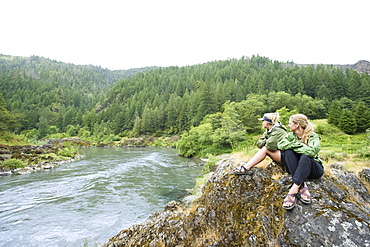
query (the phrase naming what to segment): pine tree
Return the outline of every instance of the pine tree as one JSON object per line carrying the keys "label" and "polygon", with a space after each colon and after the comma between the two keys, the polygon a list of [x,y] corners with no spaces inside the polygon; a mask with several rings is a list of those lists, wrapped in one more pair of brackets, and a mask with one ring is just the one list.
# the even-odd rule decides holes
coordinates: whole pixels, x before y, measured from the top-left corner
{"label": "pine tree", "polygon": [[342,116],[342,111],[341,106],[339,100],[334,100],[331,104],[328,111],[328,123],[337,126]]}
{"label": "pine tree", "polygon": [[48,133],[49,127],[49,125],[46,118],[42,116],[41,116],[38,123],[37,124],[38,130],[41,138],[42,137],[46,137]]}
{"label": "pine tree", "polygon": [[9,121],[11,120],[11,116],[7,109],[5,107],[5,101],[1,93],[0,94],[0,132],[3,131],[8,130],[9,126]]}
{"label": "pine tree", "polygon": [[211,114],[217,112],[217,106],[214,95],[214,92],[211,87],[211,83],[209,82],[204,82],[200,84],[199,93],[199,97],[198,101],[199,105],[198,110],[198,115],[201,119],[206,115]]}
{"label": "pine tree", "polygon": [[370,111],[363,101],[361,101],[357,103],[357,104],[354,108],[353,115],[354,113],[354,117],[356,124],[356,131],[357,133],[361,133],[366,131],[366,129],[370,128]]}
{"label": "pine tree", "polygon": [[343,109],[341,116],[338,123],[338,127],[343,131],[348,134],[354,134],[356,131],[357,126],[356,124],[356,120],[351,110],[347,109]]}
{"label": "pine tree", "polygon": [[322,84],[319,89],[317,93],[317,98],[322,99],[332,100],[332,95],[328,89],[324,84]]}

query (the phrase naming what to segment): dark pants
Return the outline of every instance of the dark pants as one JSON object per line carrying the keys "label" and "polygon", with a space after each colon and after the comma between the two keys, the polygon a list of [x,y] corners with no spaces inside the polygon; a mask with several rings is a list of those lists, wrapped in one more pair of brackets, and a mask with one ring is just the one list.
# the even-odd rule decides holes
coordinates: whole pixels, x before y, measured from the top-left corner
{"label": "dark pants", "polygon": [[292,150],[287,150],[281,153],[281,158],[282,164],[284,168],[288,173],[292,175],[292,179],[295,184],[300,185],[308,178],[311,179],[318,179],[324,174],[324,170],[323,165],[306,155],[296,153]]}

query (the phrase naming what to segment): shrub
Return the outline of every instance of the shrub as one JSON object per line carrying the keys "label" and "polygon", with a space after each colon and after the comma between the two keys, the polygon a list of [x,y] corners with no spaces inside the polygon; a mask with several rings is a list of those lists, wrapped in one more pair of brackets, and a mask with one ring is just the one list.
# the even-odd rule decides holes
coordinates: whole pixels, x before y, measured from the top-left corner
{"label": "shrub", "polygon": [[16,159],[7,159],[9,160],[5,160],[1,165],[1,169],[6,170],[13,170],[19,168],[24,168],[27,164],[24,162],[20,160]]}
{"label": "shrub", "polygon": [[63,144],[64,148],[59,150],[58,153],[58,155],[68,157],[74,157],[77,153],[78,155],[78,147],[74,145],[70,142],[64,142]]}

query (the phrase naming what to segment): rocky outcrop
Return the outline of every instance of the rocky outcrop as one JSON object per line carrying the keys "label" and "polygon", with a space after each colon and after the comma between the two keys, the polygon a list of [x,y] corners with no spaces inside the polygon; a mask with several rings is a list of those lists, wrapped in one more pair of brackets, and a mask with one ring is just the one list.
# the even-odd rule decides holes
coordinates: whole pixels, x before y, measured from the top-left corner
{"label": "rocky outcrop", "polygon": [[108,247],[119,246],[370,246],[370,196],[367,187],[366,177],[369,173],[369,169],[364,170],[362,178],[363,182],[353,173],[346,171],[340,166],[333,165],[320,180],[312,180],[307,182],[314,200],[309,206],[298,202],[294,210],[286,211],[281,206],[285,195],[291,184],[290,176],[283,173],[279,167],[270,164],[267,169],[259,168],[254,169],[254,174],[249,176],[237,176],[230,173],[233,168],[237,166],[232,158],[220,162],[216,170],[204,186],[202,196],[193,202],[188,209],[177,202],[169,202],[163,211],[152,214],[145,222],[123,230],[109,240],[104,246]]}
{"label": "rocky outcrop", "polygon": [[[357,63],[353,64],[345,64],[347,65],[339,64],[324,64],[324,66],[331,66],[331,67],[340,69],[344,70],[348,69],[356,71],[360,74],[365,73],[370,73],[370,62],[365,60],[359,60]],[[293,65],[301,66],[305,67],[310,66],[313,64],[294,64]],[[316,67],[317,65],[316,63],[314,66]]]}
{"label": "rocky outcrop", "polygon": [[350,65],[351,69],[352,69],[358,72],[359,73],[370,73],[370,62],[365,60],[361,60],[359,61],[355,64],[354,65]]}

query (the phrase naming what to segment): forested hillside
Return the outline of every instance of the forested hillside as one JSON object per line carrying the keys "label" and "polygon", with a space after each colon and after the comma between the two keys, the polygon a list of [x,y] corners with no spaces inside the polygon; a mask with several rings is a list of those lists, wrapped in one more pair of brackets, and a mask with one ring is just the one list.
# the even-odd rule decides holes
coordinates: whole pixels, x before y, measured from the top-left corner
{"label": "forested hillside", "polygon": [[44,127],[56,126],[52,128],[54,132],[66,132],[69,125],[82,125],[82,118],[85,113],[93,108],[104,99],[107,91],[118,81],[132,76],[136,73],[147,70],[154,69],[154,67],[128,70],[119,70],[113,71],[95,66],[82,66],[60,62],[36,56],[28,57],[20,57],[4,55],[0,54],[0,91],[6,102],[6,108],[13,113],[21,113],[22,119],[16,130],[18,132],[25,130],[40,129],[39,137],[44,137],[47,133],[49,128]]}
{"label": "forested hillside", "polygon": [[[104,104],[105,109],[99,109],[99,113],[91,112],[89,116],[93,119],[87,126],[91,131],[94,124],[103,125],[115,134],[124,133],[133,135],[152,134],[159,131],[163,131],[168,134],[176,134],[198,125],[206,115],[224,111],[226,102],[245,102],[247,96],[256,95],[254,101],[243,108],[248,108],[248,112],[254,112],[253,117],[266,111],[275,111],[283,107],[306,114],[311,118],[326,118],[333,104],[332,112],[338,113],[345,109],[347,114],[354,113],[353,109],[357,106],[370,106],[370,78],[368,73],[359,73],[353,70],[321,65],[298,66],[292,63],[284,63],[257,56],[251,58],[232,59],[223,61],[216,61],[193,66],[160,68],[133,77],[119,82],[110,90]],[[248,124],[251,115],[240,119],[244,124],[246,129],[255,130],[255,120]],[[333,123],[338,123],[340,116],[329,116]],[[356,132],[356,128],[353,124],[351,131]],[[345,118],[354,119],[353,115]]]}
{"label": "forested hillside", "polygon": [[279,111],[292,112],[296,111],[307,115],[312,119],[325,118],[348,133],[364,132],[370,125],[370,75],[362,70],[355,71],[353,67],[326,65],[299,65],[271,60],[265,57],[257,56],[210,62],[186,67],[144,68],[145,72],[141,72],[115,83],[119,79],[130,76],[129,71],[111,71],[92,66],[79,66],[62,63],[38,57],[25,58],[5,56],[0,56],[0,88],[9,111],[24,113],[23,120],[16,131],[30,131],[40,137],[59,132],[64,132],[71,135],[100,140],[116,139],[123,136],[134,137],[142,135],[172,135],[177,134],[208,121],[213,127],[222,126],[221,130],[231,133],[232,129],[251,133],[259,129],[255,119],[265,112]]}

